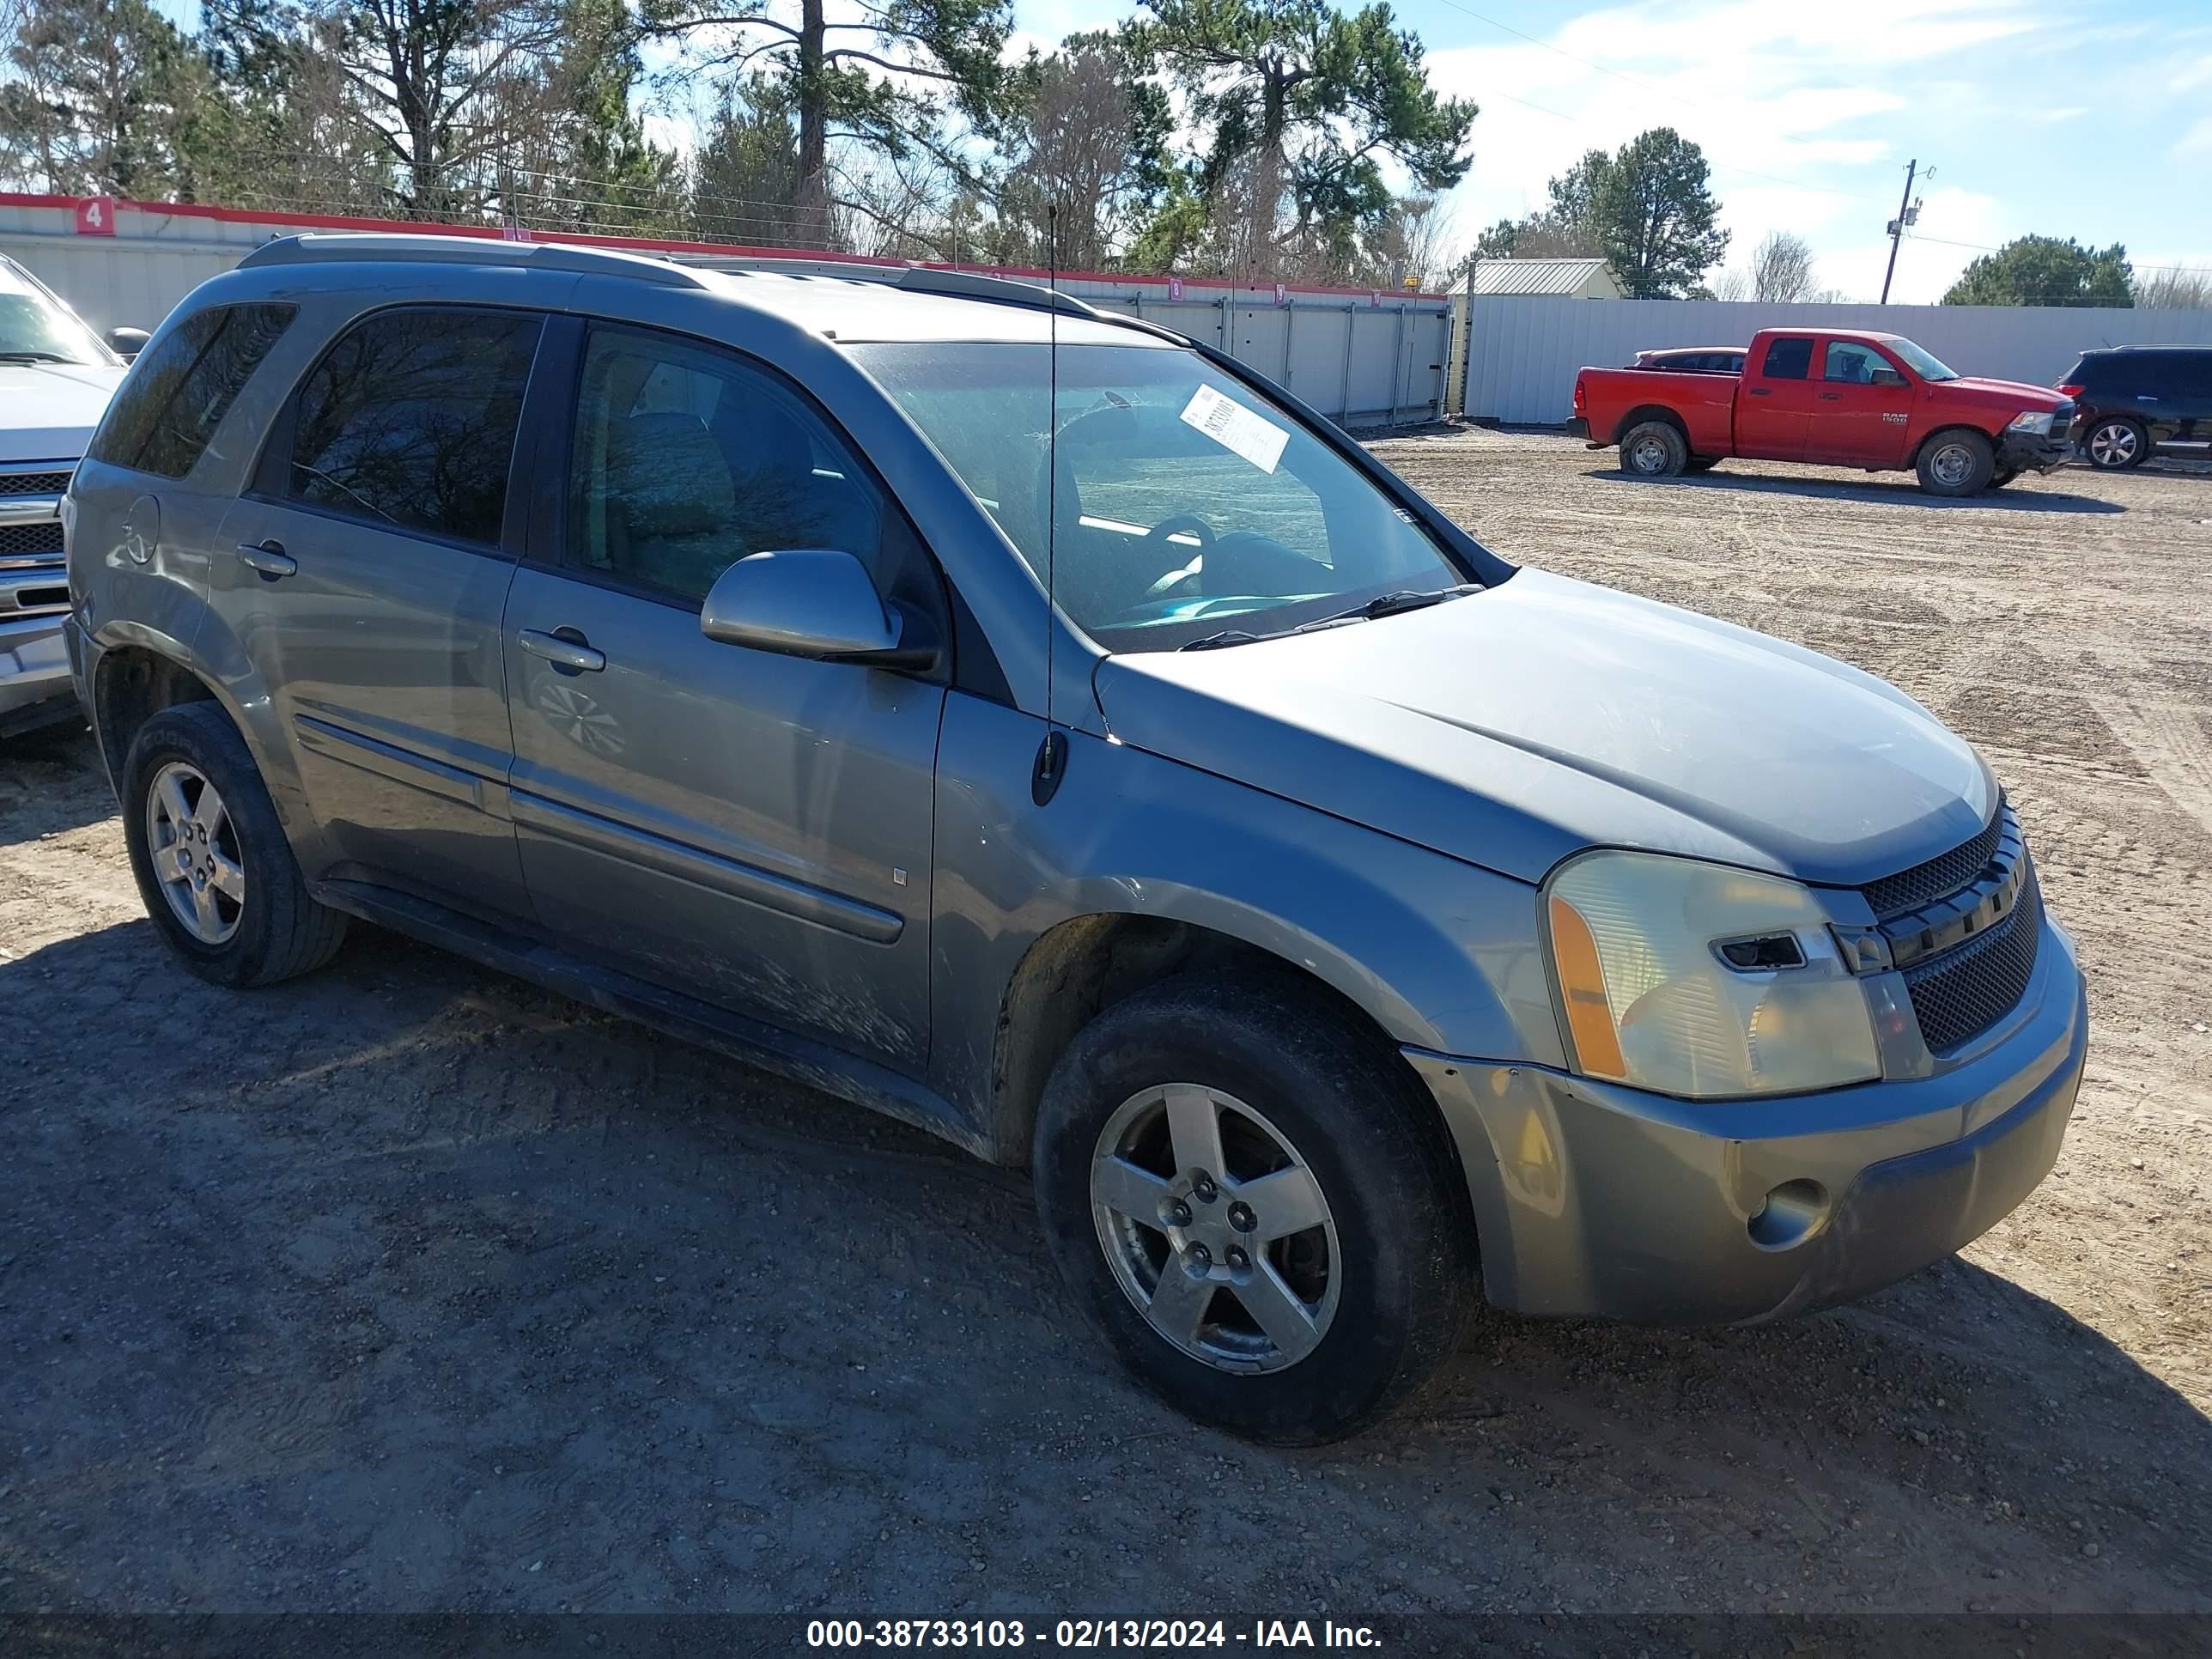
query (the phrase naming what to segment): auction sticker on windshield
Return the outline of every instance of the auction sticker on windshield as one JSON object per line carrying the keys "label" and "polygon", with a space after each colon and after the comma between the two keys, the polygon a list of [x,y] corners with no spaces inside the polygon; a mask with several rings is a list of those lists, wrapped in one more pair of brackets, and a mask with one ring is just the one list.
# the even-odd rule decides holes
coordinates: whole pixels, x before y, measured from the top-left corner
{"label": "auction sticker on windshield", "polygon": [[1273,473],[1289,438],[1288,431],[1231,400],[1210,386],[1201,385],[1181,414],[1181,419],[1265,472]]}

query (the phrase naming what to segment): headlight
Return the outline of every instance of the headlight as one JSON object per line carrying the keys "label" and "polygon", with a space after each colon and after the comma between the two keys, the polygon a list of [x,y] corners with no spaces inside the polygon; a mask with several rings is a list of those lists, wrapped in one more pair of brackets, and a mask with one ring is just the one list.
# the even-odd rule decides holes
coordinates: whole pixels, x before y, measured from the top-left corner
{"label": "headlight", "polygon": [[1542,902],[1555,983],[1577,1072],[1678,1096],[1713,1097],[1821,1089],[1877,1078],[1881,1070],[1869,1007],[1862,987],[1849,975],[1824,915],[1808,889],[1787,879],[1657,854],[1604,851],[1581,855],[1561,866],[1547,883]]}
{"label": "headlight", "polygon": [[2035,435],[2047,435],[2051,433],[2055,416],[2053,412],[2024,411],[2014,417],[2008,428],[2010,431]]}

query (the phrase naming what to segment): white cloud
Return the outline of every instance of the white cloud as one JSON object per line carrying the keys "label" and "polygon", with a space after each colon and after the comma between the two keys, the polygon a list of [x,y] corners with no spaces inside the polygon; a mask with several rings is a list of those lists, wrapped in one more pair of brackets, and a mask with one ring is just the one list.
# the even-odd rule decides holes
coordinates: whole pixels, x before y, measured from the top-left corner
{"label": "white cloud", "polygon": [[2191,155],[2212,151],[2212,115],[2199,118],[2187,130],[2175,147],[2173,152],[2177,156]]}

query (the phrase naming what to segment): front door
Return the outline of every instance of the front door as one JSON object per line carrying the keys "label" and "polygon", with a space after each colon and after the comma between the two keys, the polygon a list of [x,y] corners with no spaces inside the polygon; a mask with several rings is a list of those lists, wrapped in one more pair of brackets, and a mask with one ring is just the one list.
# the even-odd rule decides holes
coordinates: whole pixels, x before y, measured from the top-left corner
{"label": "front door", "polygon": [[1828,340],[1812,404],[1806,452],[1808,458],[1876,469],[1894,468],[1902,465],[1913,392],[1895,366],[1873,345],[1860,341]]}
{"label": "front door", "polygon": [[1814,389],[1808,377],[1815,342],[1810,336],[1777,336],[1770,340],[1761,360],[1747,363],[1734,407],[1737,449],[1746,458],[1796,461],[1804,459]]}
{"label": "front door", "polygon": [[537,313],[412,307],[370,313],[338,335],[289,402],[249,491],[225,514],[210,571],[211,599],[270,691],[332,860],[309,876],[356,878],[424,895],[482,915],[526,917],[529,904],[502,797],[512,752],[500,629],[521,526],[507,530],[508,480],[522,402],[544,324]]}
{"label": "front door", "polygon": [[858,555],[885,592],[941,612],[935,572],[897,509],[805,394],[763,366],[714,347],[653,331],[596,324],[563,348],[581,353],[562,501],[516,579],[507,608],[507,675],[516,751],[510,795],[526,876],[542,927],[578,952],[913,1074],[926,1064],[934,762],[945,689],[937,680],[863,666],[809,661],[709,641],[698,626],[702,599],[724,567],[753,551],[828,546]]}

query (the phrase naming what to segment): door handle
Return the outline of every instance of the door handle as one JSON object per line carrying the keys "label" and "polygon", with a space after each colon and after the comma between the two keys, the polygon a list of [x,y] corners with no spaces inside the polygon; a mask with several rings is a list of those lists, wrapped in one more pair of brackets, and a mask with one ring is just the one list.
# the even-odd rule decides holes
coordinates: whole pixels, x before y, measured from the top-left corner
{"label": "door handle", "polygon": [[295,574],[298,568],[297,561],[284,551],[282,544],[271,538],[259,544],[239,544],[236,551],[242,562],[260,574],[264,579],[273,580]]}
{"label": "door handle", "polygon": [[605,667],[605,653],[585,643],[581,638],[571,639],[534,629],[522,629],[517,638],[523,649],[569,672],[600,672]]}
{"label": "door handle", "polygon": [[1765,387],[1753,387],[1748,389],[1748,395],[1754,397],[1766,397],[1771,395],[1771,389]]}
{"label": "door handle", "polygon": [[1827,391],[1818,394],[1819,399],[1826,401],[1840,401],[1842,394]]}

